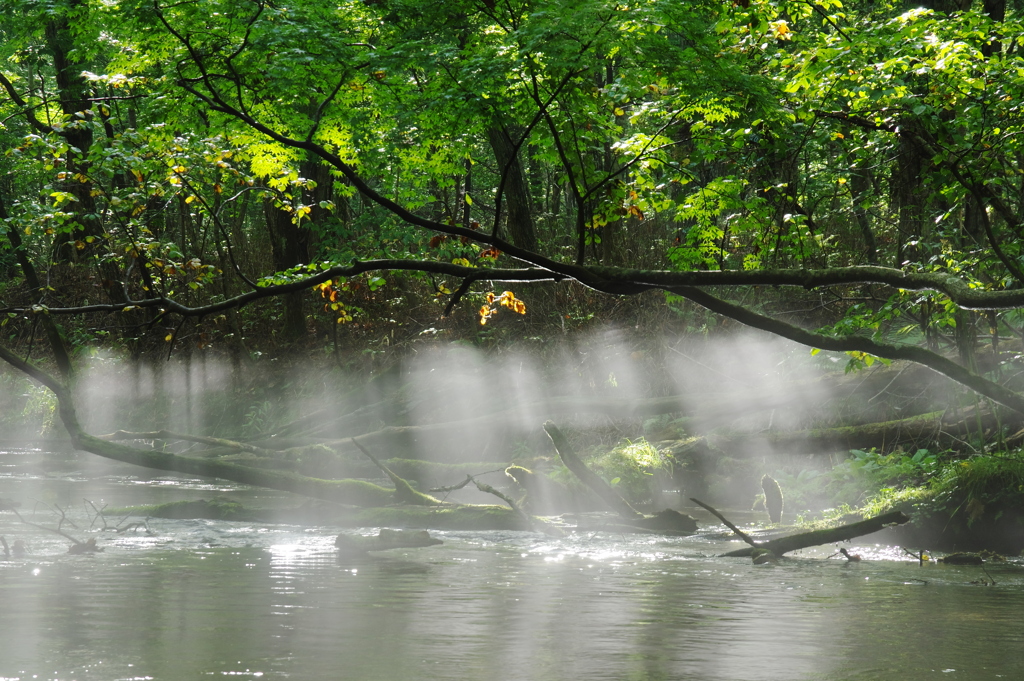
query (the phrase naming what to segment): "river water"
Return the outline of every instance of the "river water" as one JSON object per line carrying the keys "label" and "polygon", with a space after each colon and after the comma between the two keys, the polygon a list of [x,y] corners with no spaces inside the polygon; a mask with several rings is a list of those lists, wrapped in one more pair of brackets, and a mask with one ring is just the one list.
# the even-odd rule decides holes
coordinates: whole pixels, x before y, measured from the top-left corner
{"label": "river water", "polygon": [[338,528],[150,519],[148,529],[121,533],[99,530],[83,500],[115,506],[227,494],[252,502],[280,500],[259,490],[151,475],[138,469],[79,458],[77,470],[43,465],[29,452],[0,452],[0,498],[19,500],[24,519],[56,528],[55,506],[68,514],[62,529],[79,538],[96,537],[104,552],[86,556],[67,555],[68,540],[19,522],[11,513],[0,513],[0,535],[26,542],[29,556],[0,562],[0,679],[154,679],[170,681],[210,678],[401,680],[468,680],[671,679],[727,681],[1023,679],[1024,670],[1024,566],[1017,560],[980,568],[917,564],[893,547],[868,541],[855,549],[865,560],[856,564],[829,557],[835,547],[807,550],[776,565],[754,566],[746,559],[716,557],[740,545],[705,515],[698,536],[678,538],[579,532],[560,539],[522,532],[435,532],[443,546],[383,552],[358,560],[340,557],[332,545]]}

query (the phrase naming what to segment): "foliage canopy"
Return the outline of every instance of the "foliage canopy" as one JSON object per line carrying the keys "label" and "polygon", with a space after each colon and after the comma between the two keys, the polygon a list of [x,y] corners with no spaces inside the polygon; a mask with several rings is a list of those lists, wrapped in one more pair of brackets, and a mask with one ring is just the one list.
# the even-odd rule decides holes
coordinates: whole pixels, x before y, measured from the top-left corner
{"label": "foliage canopy", "polygon": [[[182,2],[2,0],[0,136],[5,151],[0,196],[0,308],[10,348],[43,329],[53,343],[119,342],[138,355],[154,344],[245,337],[247,330],[237,311],[255,300],[281,297],[284,329],[294,337],[307,333],[311,293],[336,323],[358,321],[360,296],[395,282],[399,271],[425,278],[450,312],[467,296],[492,313],[494,282],[575,281],[607,294],[628,295],[653,289],[815,348],[849,352],[857,363],[880,358],[918,361],[1021,413],[1024,399],[999,367],[1019,359],[1000,339],[1022,335],[1024,267],[1024,191],[1021,147],[1024,58],[1020,11],[999,0],[909,8],[894,2],[660,0],[616,1],[370,0],[333,3],[219,0]],[[769,287],[812,289],[817,311],[796,313],[794,299]],[[73,338],[53,320],[84,317]],[[54,349],[65,375],[74,367]],[[992,352],[979,355],[982,336]]]}

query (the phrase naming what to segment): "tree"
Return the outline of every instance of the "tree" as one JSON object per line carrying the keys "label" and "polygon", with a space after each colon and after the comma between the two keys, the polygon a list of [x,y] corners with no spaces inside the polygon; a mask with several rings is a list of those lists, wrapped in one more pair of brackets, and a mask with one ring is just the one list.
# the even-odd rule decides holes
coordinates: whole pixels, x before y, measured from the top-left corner
{"label": "tree", "polygon": [[[1020,150],[1019,20],[985,7],[948,16],[929,10],[870,5],[844,10],[837,1],[785,3],[648,0],[628,7],[602,0],[579,3],[461,1],[441,7],[417,0],[282,7],[260,0],[71,7],[81,36],[109,16],[116,27],[94,58],[106,71],[86,78],[92,89],[136,93],[145,102],[116,117],[98,97],[63,98],[60,106],[18,72],[5,73],[6,117],[35,129],[15,150],[38,179],[10,204],[3,224],[13,252],[40,260],[63,233],[90,246],[94,264],[108,269],[109,300],[56,302],[46,293],[36,303],[5,306],[11,318],[49,318],[98,313],[147,314],[136,329],[158,329],[173,341],[182,324],[316,287],[325,296],[346,280],[384,271],[425,273],[452,282],[447,313],[485,282],[575,281],[611,296],[657,290],[813,348],[847,352],[855,364],[877,357],[919,362],[1022,414],[1024,396],[974,364],[975,327],[983,310],[996,347],[1000,328],[1018,334],[1024,282]],[[39,165],[67,144],[61,133],[73,118],[91,130],[110,130],[100,144],[66,150],[90,161],[75,168],[96,206],[54,184],[68,179]],[[552,235],[537,235],[524,163],[550,170],[570,200]],[[796,287],[820,292],[830,323],[814,331],[788,314],[785,296],[770,295],[745,306],[728,300],[730,290]],[[237,245],[257,228],[244,203],[250,193],[261,197],[283,254],[272,262],[243,261]],[[342,219],[330,213],[353,192],[366,207]],[[477,228],[463,210],[470,205],[490,223]],[[635,231],[639,246],[628,253],[621,245]],[[944,342],[961,350],[954,360],[941,350]],[[168,96],[188,106],[167,107]]]}

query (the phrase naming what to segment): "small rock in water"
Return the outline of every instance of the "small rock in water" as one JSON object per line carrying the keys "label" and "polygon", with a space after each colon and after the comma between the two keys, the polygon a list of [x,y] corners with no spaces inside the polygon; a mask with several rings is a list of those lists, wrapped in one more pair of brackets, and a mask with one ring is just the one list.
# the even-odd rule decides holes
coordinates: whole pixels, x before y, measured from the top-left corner
{"label": "small rock in water", "polygon": [[73,545],[69,548],[68,553],[74,555],[78,555],[101,552],[103,549],[97,546],[95,538],[93,537],[83,543],[78,543]]}
{"label": "small rock in water", "polygon": [[953,553],[939,559],[938,562],[952,565],[980,565],[984,564],[984,560],[981,555],[969,553]]}
{"label": "small rock in water", "polygon": [[341,534],[336,538],[335,546],[340,549],[351,552],[363,552],[385,550],[395,548],[410,548],[423,547],[444,544],[441,540],[431,537],[426,530],[412,531],[385,529],[381,529],[378,535],[373,537],[347,535]]}

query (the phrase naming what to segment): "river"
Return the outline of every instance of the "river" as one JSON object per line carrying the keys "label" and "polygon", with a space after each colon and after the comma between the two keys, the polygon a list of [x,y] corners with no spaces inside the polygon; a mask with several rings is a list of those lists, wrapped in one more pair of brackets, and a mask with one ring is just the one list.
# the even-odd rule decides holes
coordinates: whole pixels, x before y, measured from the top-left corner
{"label": "river", "polygon": [[834,546],[803,551],[775,566],[716,556],[738,545],[724,528],[703,514],[698,535],[682,538],[578,532],[559,539],[523,532],[434,532],[442,546],[384,552],[357,560],[341,558],[332,545],[338,528],[150,519],[147,528],[128,532],[100,531],[85,500],[111,507],[224,494],[272,504],[282,496],[238,486],[154,475],[136,468],[99,462],[87,455],[50,461],[36,452],[0,451],[0,498],[20,500],[24,519],[56,528],[55,505],[68,514],[63,530],[82,539],[94,536],[105,551],[94,555],[67,555],[68,540],[21,523],[10,512],[0,513],[0,535],[26,542],[30,555],[0,562],[0,681],[38,679],[167,680],[214,678],[398,680],[551,680],[604,679],[728,681],[1024,679],[1024,567],[1018,559],[981,568],[917,564],[895,547],[868,542],[854,549],[865,558],[860,564],[829,557]]}

